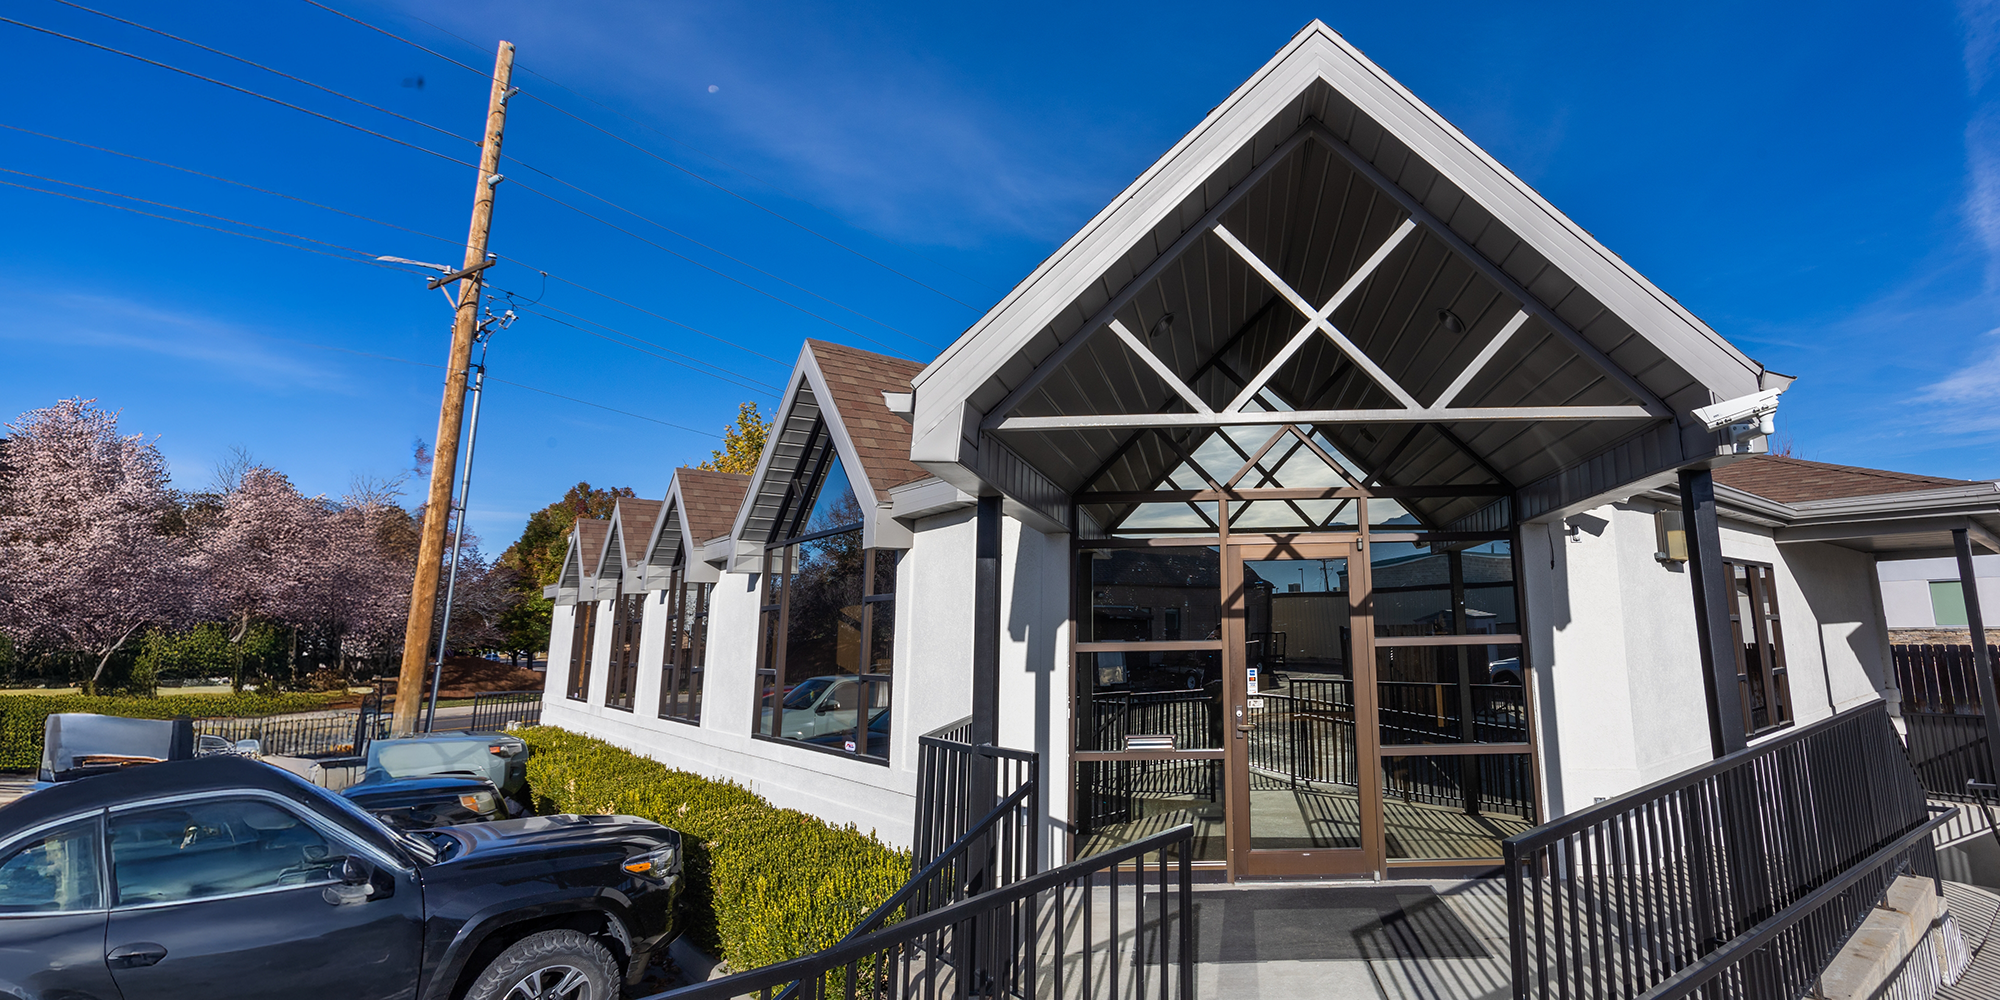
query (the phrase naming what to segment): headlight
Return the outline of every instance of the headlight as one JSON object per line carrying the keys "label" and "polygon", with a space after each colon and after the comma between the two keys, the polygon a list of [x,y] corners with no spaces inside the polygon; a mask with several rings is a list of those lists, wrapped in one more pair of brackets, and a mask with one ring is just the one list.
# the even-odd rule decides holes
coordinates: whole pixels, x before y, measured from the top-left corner
{"label": "headlight", "polygon": [[468,810],[480,813],[492,812],[497,806],[497,800],[493,793],[483,791],[458,797],[461,805]]}
{"label": "headlight", "polygon": [[677,846],[669,845],[628,859],[622,866],[625,871],[656,881],[663,881],[679,873],[680,867]]}

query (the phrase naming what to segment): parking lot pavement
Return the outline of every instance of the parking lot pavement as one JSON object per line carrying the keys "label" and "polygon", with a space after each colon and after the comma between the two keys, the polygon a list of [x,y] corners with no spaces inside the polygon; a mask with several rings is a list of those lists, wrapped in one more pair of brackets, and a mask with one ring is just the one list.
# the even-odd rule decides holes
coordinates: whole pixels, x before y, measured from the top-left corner
{"label": "parking lot pavement", "polygon": [[0,806],[6,805],[27,792],[38,776],[31,772],[0,772]]}

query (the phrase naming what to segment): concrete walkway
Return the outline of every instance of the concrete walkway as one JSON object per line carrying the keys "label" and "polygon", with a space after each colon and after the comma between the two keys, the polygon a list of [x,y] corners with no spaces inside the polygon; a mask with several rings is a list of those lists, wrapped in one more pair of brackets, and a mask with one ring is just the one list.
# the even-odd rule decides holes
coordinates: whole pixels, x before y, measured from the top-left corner
{"label": "concrete walkway", "polygon": [[1199,996],[1288,1000],[1377,997],[1386,1000],[1499,1000],[1509,993],[1504,886],[1495,880],[1370,883],[1259,883],[1198,887],[1195,899],[1197,926],[1197,990]]}

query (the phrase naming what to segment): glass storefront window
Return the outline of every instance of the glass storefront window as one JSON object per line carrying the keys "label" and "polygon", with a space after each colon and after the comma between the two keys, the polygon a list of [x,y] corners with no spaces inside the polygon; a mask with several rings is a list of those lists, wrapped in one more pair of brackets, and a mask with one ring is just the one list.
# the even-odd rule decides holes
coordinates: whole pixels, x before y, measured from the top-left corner
{"label": "glass storefront window", "polygon": [[1219,640],[1220,622],[1220,552],[1216,547],[1108,548],[1084,549],[1077,577],[1088,581],[1087,606],[1078,621],[1078,642],[1139,642]]}
{"label": "glass storefront window", "polygon": [[1077,749],[1116,752],[1138,747],[1179,750],[1218,749],[1223,746],[1221,651],[1134,651],[1078,654]]}
{"label": "glass storefront window", "polygon": [[1077,761],[1074,822],[1076,833],[1075,855],[1079,858],[1106,851],[1185,822],[1196,826],[1190,858],[1194,861],[1221,861],[1225,859],[1224,761],[1212,757],[1137,761]]}
{"label": "glass storefront window", "polygon": [[821,454],[820,486],[811,503],[780,520],[794,527],[794,539],[770,546],[765,555],[756,734],[760,737],[791,740],[876,759],[888,758],[893,654],[896,551],[864,549],[860,508],[841,464],[829,451]]}
{"label": "glass storefront window", "polygon": [[[1375,634],[1380,637],[1451,635],[1519,634],[1510,542],[1503,540],[1468,543],[1380,542],[1371,547]],[[1454,593],[1463,593],[1463,607],[1455,607]]]}
{"label": "glass storefront window", "polygon": [[1532,760],[1528,753],[1508,754],[1386,757],[1381,761],[1384,798],[1383,827],[1389,860],[1480,860],[1501,858],[1501,841],[1537,825]]}

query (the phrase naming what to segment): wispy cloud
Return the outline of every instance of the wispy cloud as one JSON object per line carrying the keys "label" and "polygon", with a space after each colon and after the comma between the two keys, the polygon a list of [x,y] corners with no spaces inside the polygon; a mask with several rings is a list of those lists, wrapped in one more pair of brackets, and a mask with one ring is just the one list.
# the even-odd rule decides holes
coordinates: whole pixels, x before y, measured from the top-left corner
{"label": "wispy cloud", "polygon": [[263,334],[243,326],[194,313],[174,311],[115,297],[75,294],[27,294],[17,289],[0,304],[0,339],[72,350],[139,352],[198,363],[214,373],[272,389],[311,380],[318,392],[328,389],[326,367],[308,364],[293,352],[279,354]]}
{"label": "wispy cloud", "polygon": [[[944,245],[975,242],[996,233],[1059,240],[1106,197],[1104,176],[1083,147],[1117,141],[1115,121],[1088,130],[1061,118],[1062,110],[1034,119],[994,96],[947,53],[916,52],[882,26],[837,16],[806,33],[784,31],[735,9],[632,4],[579,19],[560,9],[515,4],[505,18],[538,39],[533,66],[577,88],[635,109],[633,114],[672,133],[709,135],[699,141],[735,164],[860,226],[900,239]],[[476,32],[473,15],[419,1],[421,16]],[[698,156],[690,164],[729,177]]]}
{"label": "wispy cloud", "polygon": [[2000,329],[1994,329],[1981,336],[1975,353],[1984,353],[1945,378],[1927,387],[1925,397],[1942,405],[1934,422],[1946,432],[1990,437],[2000,430]]}
{"label": "wispy cloud", "polygon": [[1982,90],[1990,79],[1996,64],[2000,62],[2000,3],[1993,0],[1959,0],[1959,14],[1964,36],[1964,60],[1971,91],[1975,94]]}

